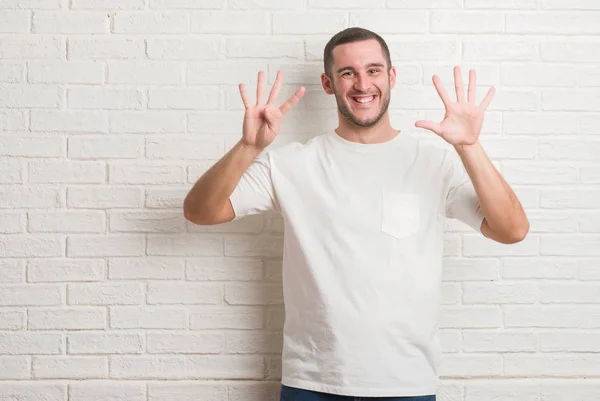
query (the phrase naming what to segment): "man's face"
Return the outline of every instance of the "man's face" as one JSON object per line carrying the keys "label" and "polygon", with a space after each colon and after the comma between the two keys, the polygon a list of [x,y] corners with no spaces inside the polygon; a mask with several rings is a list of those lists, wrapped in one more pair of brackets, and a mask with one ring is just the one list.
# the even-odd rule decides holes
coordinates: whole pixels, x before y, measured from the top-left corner
{"label": "man's face", "polygon": [[333,51],[334,60],[330,80],[325,75],[322,79],[326,92],[335,94],[339,112],[346,121],[353,125],[361,127],[371,127],[377,124],[388,110],[391,91],[395,84],[395,68],[391,69],[388,75],[388,67],[380,45],[377,40],[373,39],[340,45],[335,47]]}

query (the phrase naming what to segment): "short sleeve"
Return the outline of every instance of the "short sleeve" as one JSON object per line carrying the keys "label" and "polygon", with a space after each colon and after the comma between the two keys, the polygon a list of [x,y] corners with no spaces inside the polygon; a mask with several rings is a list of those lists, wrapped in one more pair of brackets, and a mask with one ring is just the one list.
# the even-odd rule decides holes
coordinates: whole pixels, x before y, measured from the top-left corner
{"label": "short sleeve", "polygon": [[230,197],[230,201],[232,205],[235,215],[235,220],[247,215],[251,215],[272,210],[277,208],[275,199],[275,195],[271,175],[270,159],[267,153],[254,160],[242,176],[238,184]]}
{"label": "short sleeve", "polygon": [[481,227],[484,217],[479,200],[469,176],[465,169],[459,156],[452,152],[448,151],[444,159],[446,168],[445,181],[446,194],[445,213],[446,217],[454,218],[466,224],[478,232],[481,232]]}

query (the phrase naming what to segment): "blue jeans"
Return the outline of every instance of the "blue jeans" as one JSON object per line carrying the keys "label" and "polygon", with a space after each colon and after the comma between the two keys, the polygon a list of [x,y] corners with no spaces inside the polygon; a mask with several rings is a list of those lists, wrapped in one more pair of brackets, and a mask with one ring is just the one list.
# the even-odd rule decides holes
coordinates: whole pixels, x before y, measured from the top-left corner
{"label": "blue jeans", "polygon": [[436,401],[436,396],[434,395],[400,397],[360,397],[336,395],[300,389],[289,387],[282,384],[280,401]]}

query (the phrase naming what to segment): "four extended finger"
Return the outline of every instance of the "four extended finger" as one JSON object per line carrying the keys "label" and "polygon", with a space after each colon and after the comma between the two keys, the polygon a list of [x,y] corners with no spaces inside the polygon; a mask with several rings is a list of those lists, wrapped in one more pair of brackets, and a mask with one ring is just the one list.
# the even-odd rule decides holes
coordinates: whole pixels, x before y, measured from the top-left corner
{"label": "four extended finger", "polygon": [[469,75],[468,96],[468,102],[472,104],[476,103],[475,102],[476,96],[476,74],[474,70],[470,70]]}
{"label": "four extended finger", "polygon": [[291,97],[284,103],[280,106],[280,110],[282,114],[282,115],[286,113],[290,109],[298,103],[298,102],[303,96],[305,92],[305,88],[304,87],[300,87],[292,97]]}
{"label": "four extended finger", "polygon": [[277,73],[275,82],[272,88],[268,99],[267,104],[273,104],[276,102],[278,95],[279,97],[279,92],[282,85],[283,77],[283,71],[279,70]]}
{"label": "four extended finger", "polygon": [[259,71],[258,75],[257,84],[257,105],[263,105],[264,103],[264,71]]}
{"label": "four extended finger", "polygon": [[247,109],[252,106],[251,105],[250,100],[247,93],[245,86],[243,83],[239,84],[239,90],[241,95],[242,101],[246,109]]}
{"label": "four extended finger", "polygon": [[464,86],[462,78],[462,75],[460,67],[456,66],[454,68],[454,79],[456,95],[457,102],[461,103],[465,101],[464,90]]}

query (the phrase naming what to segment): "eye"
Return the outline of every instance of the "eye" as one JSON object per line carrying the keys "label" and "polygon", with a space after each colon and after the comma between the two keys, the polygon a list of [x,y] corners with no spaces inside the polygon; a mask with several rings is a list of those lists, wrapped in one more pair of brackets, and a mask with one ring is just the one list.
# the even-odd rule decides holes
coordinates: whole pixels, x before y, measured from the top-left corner
{"label": "eye", "polygon": [[381,70],[377,69],[372,69],[369,71],[373,74],[375,74],[379,72]]}
{"label": "eye", "polygon": [[343,77],[350,76],[349,74],[353,74],[353,72],[349,71],[345,72],[342,74]]}

